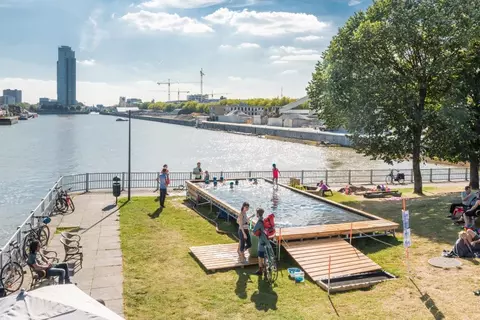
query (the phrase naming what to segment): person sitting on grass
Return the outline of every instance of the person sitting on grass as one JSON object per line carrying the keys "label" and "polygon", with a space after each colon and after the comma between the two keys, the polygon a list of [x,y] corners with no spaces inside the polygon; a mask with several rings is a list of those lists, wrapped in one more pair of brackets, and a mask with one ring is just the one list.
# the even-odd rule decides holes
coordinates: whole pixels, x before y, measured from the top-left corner
{"label": "person sitting on grass", "polygon": [[471,206],[472,203],[477,197],[475,193],[473,193],[470,186],[466,186],[463,192],[461,192],[460,199],[461,197],[461,202],[455,202],[451,204],[449,212],[450,212],[450,216],[452,215],[457,207],[462,207],[466,210],[467,208]]}
{"label": "person sitting on grass", "polygon": [[316,191],[319,191],[321,196],[325,196],[324,195],[326,191],[330,191],[330,187],[321,180],[317,185],[317,187]]}
{"label": "person sitting on grass", "polygon": [[476,194],[476,199],[477,199],[472,207],[464,212],[463,216],[465,224],[465,228],[470,228],[474,226],[475,222],[475,218],[477,217],[477,213],[480,209],[480,192],[479,190]]}
{"label": "person sitting on grass", "polygon": [[265,251],[265,244],[266,246],[268,240],[266,236],[264,231],[265,229],[263,219],[264,210],[262,208],[258,208],[256,212],[256,215],[258,220],[253,230],[254,234],[258,237],[258,260],[259,268],[255,273],[255,274],[260,276],[264,273],[265,269],[264,265]]}
{"label": "person sitting on grass", "polygon": [[67,263],[61,263],[53,265],[43,256],[40,252],[41,247],[39,241],[32,241],[29,246],[30,252],[27,260],[27,264],[32,267],[34,271],[40,274],[44,273],[46,277],[59,277],[59,284],[71,284],[68,267]]}

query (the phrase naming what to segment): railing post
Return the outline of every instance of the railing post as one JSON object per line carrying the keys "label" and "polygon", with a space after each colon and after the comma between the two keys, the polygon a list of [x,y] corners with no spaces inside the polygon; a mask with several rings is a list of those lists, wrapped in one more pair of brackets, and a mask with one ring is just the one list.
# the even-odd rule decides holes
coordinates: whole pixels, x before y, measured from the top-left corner
{"label": "railing post", "polygon": [[17,235],[17,242],[20,246],[22,244],[21,237],[22,232],[21,231],[20,229],[22,228],[18,227],[17,228],[17,232],[18,230]]}
{"label": "railing post", "polygon": [[86,173],[85,186],[85,192],[89,192],[89,173]]}
{"label": "railing post", "polygon": [[410,178],[412,184],[414,181],[414,176],[413,169],[410,169],[411,173],[410,174],[411,180]]}
{"label": "railing post", "polygon": [[448,168],[448,182],[452,181],[451,180],[451,168]]}
{"label": "railing post", "polygon": [[373,185],[373,169],[371,169],[370,172],[370,184]]}
{"label": "railing post", "polygon": [[251,171],[249,171],[249,178],[253,177],[251,175]]}
{"label": "railing post", "polygon": [[433,170],[434,169],[430,168],[430,182],[433,182]]}
{"label": "railing post", "polygon": [[348,183],[350,186],[351,182],[351,170],[348,170]]}
{"label": "railing post", "polygon": [[124,184],[125,172],[122,172],[122,180],[121,178],[122,186],[122,191],[124,191]]}
{"label": "railing post", "polygon": [[41,210],[42,216],[45,210],[45,204],[44,199],[42,199],[41,206]]}
{"label": "railing post", "polygon": [[301,183],[303,186],[304,182],[304,170],[302,170],[301,173]]}
{"label": "railing post", "polygon": [[[220,172],[220,177],[217,178],[223,177],[223,171]],[[212,178],[213,180],[213,177]]]}
{"label": "railing post", "polygon": [[325,184],[329,185],[328,184],[328,170],[325,170]]}
{"label": "railing post", "polygon": [[468,168],[465,168],[465,181],[468,181]]}

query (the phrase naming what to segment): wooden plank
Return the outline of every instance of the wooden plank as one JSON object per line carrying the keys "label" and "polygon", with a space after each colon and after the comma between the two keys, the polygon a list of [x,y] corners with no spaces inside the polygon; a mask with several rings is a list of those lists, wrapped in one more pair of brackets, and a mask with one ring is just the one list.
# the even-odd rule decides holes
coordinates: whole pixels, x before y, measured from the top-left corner
{"label": "wooden plank", "polygon": [[328,276],[329,260],[331,256],[330,267],[331,276],[344,276],[372,271],[381,270],[380,266],[359,251],[344,240],[339,238],[325,239],[297,242],[290,242],[284,246],[286,250],[300,266],[308,276],[316,281],[323,279]]}
{"label": "wooden plank", "polygon": [[191,247],[190,250],[199,262],[208,270],[216,270],[234,268],[243,267],[251,265],[258,264],[258,258],[250,258],[247,251],[245,255],[248,261],[244,263],[239,260],[237,251],[238,245],[237,243],[232,243],[230,244],[226,244],[214,245]]}
{"label": "wooden plank", "polygon": [[[353,271],[344,271],[336,273],[332,273],[330,274],[331,278],[336,278],[343,277],[360,274],[369,272],[378,271],[378,269],[376,269],[367,267],[365,268],[358,268]],[[315,281],[319,281],[328,279],[328,274],[322,277],[319,277],[311,278]]]}

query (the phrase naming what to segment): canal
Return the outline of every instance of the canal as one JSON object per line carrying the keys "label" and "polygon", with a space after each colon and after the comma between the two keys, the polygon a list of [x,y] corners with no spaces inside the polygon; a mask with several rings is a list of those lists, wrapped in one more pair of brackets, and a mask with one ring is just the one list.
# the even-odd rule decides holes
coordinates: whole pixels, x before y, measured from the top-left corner
{"label": "canal", "polygon": [[[98,115],[45,115],[11,126],[0,126],[0,220],[0,245],[5,242],[17,225],[21,223],[53,184],[62,175],[91,172],[127,171],[128,122],[116,122],[114,117]],[[157,171],[167,162],[171,171],[190,171],[199,160],[205,170],[227,171],[242,170],[270,170],[272,163],[276,163],[280,170],[337,169],[365,169],[388,168],[383,162],[370,160],[351,149],[318,147],[221,132],[140,120],[132,120],[132,171]],[[401,164],[401,168],[409,168],[410,164]]]}

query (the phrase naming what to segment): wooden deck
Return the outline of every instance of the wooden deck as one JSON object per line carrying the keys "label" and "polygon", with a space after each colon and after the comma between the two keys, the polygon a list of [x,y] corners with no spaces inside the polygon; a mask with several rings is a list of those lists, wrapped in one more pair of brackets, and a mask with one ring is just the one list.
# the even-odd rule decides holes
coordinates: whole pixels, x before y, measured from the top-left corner
{"label": "wooden deck", "polygon": [[309,277],[316,282],[323,280],[328,279],[328,273],[329,257],[331,257],[331,268],[330,277],[334,278],[347,276],[381,270],[381,267],[362,253],[352,246],[345,240],[337,238],[327,239],[289,242],[284,246],[286,250],[294,259]]}
{"label": "wooden deck", "polygon": [[380,232],[393,231],[399,227],[398,224],[387,220],[379,219],[377,220],[371,220],[348,223],[317,225],[301,227],[296,227],[276,229],[276,235],[277,239],[281,236],[281,240],[295,240],[328,237],[343,235],[349,235],[352,226],[352,235],[363,233]]}
{"label": "wooden deck", "polygon": [[240,262],[237,251],[238,245],[236,242],[231,244],[227,244],[213,245],[190,247],[191,252],[208,271],[212,271],[242,267],[258,264],[258,259],[249,257],[248,249],[245,255],[248,261],[245,263]]}

